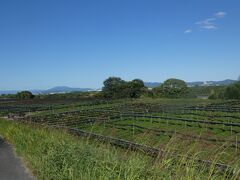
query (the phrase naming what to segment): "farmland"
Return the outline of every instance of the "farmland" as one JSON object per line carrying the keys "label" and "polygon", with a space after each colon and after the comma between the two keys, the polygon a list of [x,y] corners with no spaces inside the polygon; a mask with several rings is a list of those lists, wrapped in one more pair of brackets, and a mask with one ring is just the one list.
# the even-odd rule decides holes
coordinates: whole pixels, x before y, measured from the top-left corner
{"label": "farmland", "polygon": [[2,101],[0,105],[1,115],[9,118],[21,123],[28,124],[34,127],[48,127],[56,129],[65,130],[71,134],[89,138],[100,143],[110,144],[121,149],[130,149],[134,152],[142,153],[150,157],[163,156],[171,149],[171,153],[173,157],[186,157],[205,167],[214,163],[216,167],[214,171],[220,172],[222,171],[226,172],[234,170],[231,174],[231,177],[237,177],[239,170],[238,168],[240,164],[239,160],[240,154],[240,101],[235,101],[187,99],[159,99],[144,98],[136,100],[114,100],[110,101],[96,100],[44,100],[6,101]]}

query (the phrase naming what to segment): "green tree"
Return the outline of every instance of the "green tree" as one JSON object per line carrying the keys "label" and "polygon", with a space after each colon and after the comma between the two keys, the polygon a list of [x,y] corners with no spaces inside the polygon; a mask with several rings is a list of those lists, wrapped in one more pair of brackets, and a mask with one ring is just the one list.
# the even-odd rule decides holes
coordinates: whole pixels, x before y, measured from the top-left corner
{"label": "green tree", "polygon": [[166,80],[163,85],[165,89],[166,88],[169,89],[173,89],[186,90],[187,86],[185,82],[183,80],[171,78],[171,79]]}
{"label": "green tree", "polygon": [[20,99],[33,99],[34,97],[34,95],[29,91],[21,91],[23,92],[18,92],[16,95],[17,98]]}
{"label": "green tree", "polygon": [[236,86],[240,91],[240,81],[237,82],[233,84]]}
{"label": "green tree", "polygon": [[240,99],[240,81],[237,82],[233,84],[220,89],[217,91],[216,91],[209,96],[209,99]]}
{"label": "green tree", "polygon": [[129,82],[128,81],[129,87],[128,87],[129,89],[129,96],[132,98],[139,98],[144,91],[146,89],[143,81],[139,79],[135,79],[133,80]]}
{"label": "green tree", "polygon": [[187,95],[188,91],[187,85],[183,80],[171,78],[171,79],[166,80],[162,85],[158,87],[153,90],[155,95],[162,97],[174,98],[183,97]]}
{"label": "green tree", "polygon": [[240,82],[238,82],[234,84],[227,87],[224,93],[225,100],[226,99],[240,99]]}
{"label": "green tree", "polygon": [[125,89],[126,83],[125,81],[118,77],[109,77],[109,78],[105,80],[103,84],[104,84],[104,86],[102,90],[103,91],[104,97],[109,98],[121,98],[124,94],[123,89]]}
{"label": "green tree", "polygon": [[106,98],[136,98],[140,97],[143,92],[145,88],[144,83],[143,81],[139,79],[135,79],[129,82],[125,81],[118,77],[111,77],[107,79],[103,82],[104,86],[102,89],[102,95]]}
{"label": "green tree", "polygon": [[121,78],[117,77],[109,77],[109,78],[105,80],[103,84],[104,84],[103,90],[105,91],[109,91],[116,90],[117,87],[123,85],[121,84],[125,83]]}

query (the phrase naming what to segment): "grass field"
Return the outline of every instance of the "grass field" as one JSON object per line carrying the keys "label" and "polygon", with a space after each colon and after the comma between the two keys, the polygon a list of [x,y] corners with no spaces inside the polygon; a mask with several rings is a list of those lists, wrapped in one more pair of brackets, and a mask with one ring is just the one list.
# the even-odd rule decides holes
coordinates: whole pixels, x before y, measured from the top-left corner
{"label": "grass field", "polygon": [[[98,178],[103,179],[179,179],[227,179],[239,179],[240,165],[240,101],[184,100],[154,99],[140,99],[138,100],[126,100],[106,102],[86,102],[72,101],[65,104],[61,102],[47,103],[55,104],[46,110],[46,103],[22,102],[8,102],[0,103],[0,109],[3,115],[9,114],[14,118],[15,122],[1,120],[0,134],[15,145],[17,152],[24,157],[29,167],[40,180],[46,177],[50,179],[92,179]],[[153,158],[140,151],[120,148],[107,142],[99,141],[99,138],[81,137],[74,137],[62,129],[71,129],[102,135],[107,138],[116,138],[161,150],[163,154]],[[229,166],[228,171],[223,171],[216,168],[215,162]],[[199,159],[212,162],[210,165],[197,162]],[[14,117],[17,113],[22,115]]]}

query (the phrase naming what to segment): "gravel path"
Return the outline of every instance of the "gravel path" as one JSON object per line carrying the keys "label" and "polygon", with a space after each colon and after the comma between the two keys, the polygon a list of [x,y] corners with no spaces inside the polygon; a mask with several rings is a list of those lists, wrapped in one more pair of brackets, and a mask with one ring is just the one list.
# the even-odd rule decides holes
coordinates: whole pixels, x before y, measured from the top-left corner
{"label": "gravel path", "polygon": [[23,165],[20,159],[21,158],[16,157],[11,146],[7,143],[0,137],[0,179],[3,180],[34,180],[34,178],[29,175],[26,171],[26,169]]}

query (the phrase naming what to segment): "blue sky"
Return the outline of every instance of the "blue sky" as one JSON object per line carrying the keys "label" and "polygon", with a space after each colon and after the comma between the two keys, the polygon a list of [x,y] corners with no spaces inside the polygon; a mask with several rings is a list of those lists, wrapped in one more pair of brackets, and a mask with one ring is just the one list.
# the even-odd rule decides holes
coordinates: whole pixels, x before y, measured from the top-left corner
{"label": "blue sky", "polygon": [[75,87],[86,87],[97,88],[102,86],[102,81],[110,76],[119,76],[126,80],[140,78],[146,81],[155,81],[160,82],[172,77],[179,78],[186,81],[236,79],[240,74],[240,0],[234,0],[102,0],[34,0],[0,0],[0,89],[44,89],[60,85],[65,85]]}

